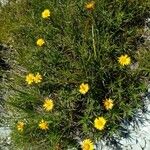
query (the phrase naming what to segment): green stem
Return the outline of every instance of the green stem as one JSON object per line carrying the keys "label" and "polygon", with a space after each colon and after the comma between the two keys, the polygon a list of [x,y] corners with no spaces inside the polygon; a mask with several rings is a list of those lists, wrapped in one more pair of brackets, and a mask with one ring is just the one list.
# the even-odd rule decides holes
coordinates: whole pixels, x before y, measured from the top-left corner
{"label": "green stem", "polygon": [[95,41],[94,36],[95,38],[94,33],[94,26],[92,24],[92,33],[93,45],[94,57],[95,59],[97,57],[96,50]]}

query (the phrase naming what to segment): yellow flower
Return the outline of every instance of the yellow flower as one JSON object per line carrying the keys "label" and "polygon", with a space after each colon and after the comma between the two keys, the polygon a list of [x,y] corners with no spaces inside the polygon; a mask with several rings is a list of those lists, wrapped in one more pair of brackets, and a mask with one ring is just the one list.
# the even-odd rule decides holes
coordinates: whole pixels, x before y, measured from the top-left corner
{"label": "yellow flower", "polygon": [[107,99],[103,101],[104,106],[106,110],[112,109],[112,108],[114,104],[113,105],[113,100],[111,99]]}
{"label": "yellow flower", "polygon": [[89,10],[93,10],[95,6],[95,2],[93,1],[89,2],[85,5],[85,7],[88,11]]}
{"label": "yellow flower", "polygon": [[29,85],[33,83],[34,79],[34,75],[31,73],[29,73],[26,77],[26,81]]}
{"label": "yellow flower", "polygon": [[45,9],[42,13],[42,18],[46,18],[50,17],[51,12],[50,11],[49,9]]}
{"label": "yellow flower", "polygon": [[42,79],[42,77],[38,72],[34,78],[34,82],[36,83],[40,83]]}
{"label": "yellow flower", "polygon": [[126,53],[125,55],[121,55],[118,59],[118,61],[121,65],[125,66],[123,65],[127,65],[131,64],[131,59]]}
{"label": "yellow flower", "polygon": [[85,139],[82,143],[82,150],[94,150],[94,146],[93,142],[89,139]]}
{"label": "yellow flower", "polygon": [[20,121],[17,123],[17,130],[21,132],[23,132],[24,126],[24,122]]}
{"label": "yellow flower", "polygon": [[94,122],[94,127],[99,130],[103,130],[105,126],[106,122],[106,121],[103,117],[99,117],[95,119]]}
{"label": "yellow flower", "polygon": [[42,47],[45,43],[44,39],[41,38],[37,40],[36,44],[41,47],[41,45]]}
{"label": "yellow flower", "polygon": [[39,128],[43,130],[45,130],[49,129],[48,126],[48,125],[47,121],[45,121],[42,119],[39,124]]}
{"label": "yellow flower", "polygon": [[43,106],[46,111],[49,111],[53,109],[54,105],[53,100],[51,99],[46,98],[44,102]]}
{"label": "yellow flower", "polygon": [[81,94],[86,94],[87,93],[89,89],[89,85],[87,84],[82,83],[80,86],[79,91]]}

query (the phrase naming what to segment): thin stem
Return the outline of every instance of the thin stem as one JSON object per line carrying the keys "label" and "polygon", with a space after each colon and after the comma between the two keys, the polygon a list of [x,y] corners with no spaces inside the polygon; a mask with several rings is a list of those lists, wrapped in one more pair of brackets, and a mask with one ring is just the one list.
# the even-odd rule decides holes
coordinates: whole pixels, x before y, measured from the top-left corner
{"label": "thin stem", "polygon": [[94,33],[94,27],[92,23],[92,33],[93,45],[94,57],[95,59],[97,57],[96,50],[95,41],[94,36],[95,38]]}

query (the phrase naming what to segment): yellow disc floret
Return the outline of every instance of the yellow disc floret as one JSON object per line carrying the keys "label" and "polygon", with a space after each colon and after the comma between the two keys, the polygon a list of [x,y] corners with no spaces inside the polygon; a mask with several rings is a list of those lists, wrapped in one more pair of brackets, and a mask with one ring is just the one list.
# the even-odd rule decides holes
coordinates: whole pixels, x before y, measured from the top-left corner
{"label": "yellow disc floret", "polygon": [[118,61],[122,66],[126,65],[130,65],[131,63],[131,59],[126,53],[125,55],[121,55],[118,59]]}
{"label": "yellow disc floret", "polygon": [[54,105],[53,100],[48,98],[46,98],[44,102],[43,107],[46,111],[51,111],[53,109]]}
{"label": "yellow disc floret", "polygon": [[48,129],[48,125],[47,121],[45,121],[42,119],[39,124],[39,128],[43,130],[48,130],[49,128]]}
{"label": "yellow disc floret", "polygon": [[110,99],[105,99],[103,102],[104,106],[106,110],[112,109],[112,108],[114,104],[113,105],[113,100],[109,98]]}
{"label": "yellow disc floret", "polygon": [[86,3],[85,8],[88,10],[93,10],[95,6],[95,2],[93,1]]}
{"label": "yellow disc floret", "polygon": [[34,77],[34,82],[36,83],[40,83],[42,79],[42,77],[38,72]]}
{"label": "yellow disc floret", "polygon": [[29,83],[29,85],[32,84],[34,81],[34,75],[31,73],[29,73],[26,77],[26,79],[25,79],[28,85]]}
{"label": "yellow disc floret", "polygon": [[87,93],[89,89],[89,85],[87,84],[82,83],[79,88],[79,92],[82,94],[86,94]]}
{"label": "yellow disc floret", "polygon": [[25,125],[24,122],[20,121],[17,123],[17,130],[21,132],[23,132],[24,126]]}
{"label": "yellow disc floret", "polygon": [[50,17],[50,16],[51,13],[49,9],[45,9],[42,13],[42,18],[45,18],[43,19]]}
{"label": "yellow disc floret", "polygon": [[89,139],[85,139],[82,143],[81,147],[82,145],[82,150],[94,150],[94,146],[93,142]]}
{"label": "yellow disc floret", "polygon": [[105,126],[106,122],[105,118],[103,117],[99,117],[95,119],[94,122],[94,127],[99,130],[103,130]]}
{"label": "yellow disc floret", "polygon": [[44,39],[40,38],[39,38],[36,43],[38,47],[39,45],[40,47],[44,45],[45,43]]}

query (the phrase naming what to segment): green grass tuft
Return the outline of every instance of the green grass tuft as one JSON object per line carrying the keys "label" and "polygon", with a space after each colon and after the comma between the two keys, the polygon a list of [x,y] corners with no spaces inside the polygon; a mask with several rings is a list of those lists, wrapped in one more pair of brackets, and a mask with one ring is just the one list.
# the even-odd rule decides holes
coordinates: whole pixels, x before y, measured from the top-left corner
{"label": "green grass tuft", "polygon": [[[83,140],[87,138],[91,139],[93,142],[99,139],[111,139],[115,134],[122,137],[121,124],[125,119],[131,121],[136,111],[143,108],[144,103],[140,95],[145,92],[147,88],[147,82],[150,78],[149,74],[150,70],[148,63],[150,59],[147,47],[139,42],[139,39],[143,33],[145,19],[148,15],[148,11],[150,5],[148,0],[95,0],[95,8],[89,11],[85,9],[86,0],[65,0],[57,1],[25,0],[17,1],[13,0],[0,10],[0,25],[1,27],[0,42],[13,47],[7,56],[8,61],[12,68],[7,72],[8,76],[8,81],[4,83],[3,88],[7,89],[7,101],[9,108],[15,113],[14,122],[12,126],[12,138],[15,146],[26,149],[45,149],[60,150],[56,148],[67,150],[68,145],[72,146],[81,147],[74,138],[79,137]],[[27,75],[30,73],[36,74],[38,71],[43,78],[41,83],[29,85],[25,80]],[[107,121],[104,130],[100,131],[94,128],[94,119],[102,115]],[[53,111],[47,112],[42,108],[45,97],[53,98],[54,104]],[[125,66],[121,66],[118,61],[119,56],[126,54],[131,58],[131,65]],[[103,100],[110,97],[114,103],[114,107],[110,110],[106,110],[103,104]],[[46,131],[41,130],[38,125],[41,119],[47,120],[50,129]],[[90,90],[83,96],[79,91],[79,87],[83,83],[88,83]],[[51,16],[47,19],[42,19],[41,14],[45,8],[51,10]],[[23,121],[25,125],[22,133],[18,132],[16,127],[17,121]],[[39,38],[43,38],[45,43],[42,47],[37,46],[36,42]]]}

